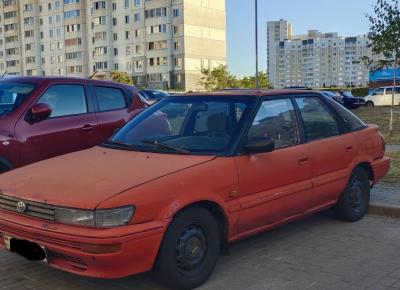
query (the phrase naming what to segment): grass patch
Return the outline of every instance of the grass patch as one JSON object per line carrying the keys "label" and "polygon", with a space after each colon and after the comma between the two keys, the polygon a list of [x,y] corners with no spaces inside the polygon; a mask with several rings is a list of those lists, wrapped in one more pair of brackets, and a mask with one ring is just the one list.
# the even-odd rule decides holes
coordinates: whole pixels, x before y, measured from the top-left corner
{"label": "grass patch", "polygon": [[371,108],[365,107],[361,107],[353,111],[358,117],[368,124],[375,124],[379,126],[380,130],[385,137],[387,144],[400,144],[400,106],[395,106],[394,117],[394,128],[393,133],[391,137],[389,137],[389,129],[390,111],[390,107],[375,107]]}
{"label": "grass patch", "polygon": [[391,168],[390,170],[383,179],[384,182],[393,183],[399,183],[400,181],[400,152],[388,152],[385,154],[391,158]]}

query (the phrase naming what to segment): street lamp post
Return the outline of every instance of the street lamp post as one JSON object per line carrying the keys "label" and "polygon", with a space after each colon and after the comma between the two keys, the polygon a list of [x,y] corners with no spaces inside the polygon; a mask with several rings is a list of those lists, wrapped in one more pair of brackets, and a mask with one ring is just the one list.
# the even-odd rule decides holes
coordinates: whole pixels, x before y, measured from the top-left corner
{"label": "street lamp post", "polygon": [[256,62],[256,89],[259,89],[260,86],[259,81],[259,67],[258,48],[258,0],[255,0],[255,44]]}

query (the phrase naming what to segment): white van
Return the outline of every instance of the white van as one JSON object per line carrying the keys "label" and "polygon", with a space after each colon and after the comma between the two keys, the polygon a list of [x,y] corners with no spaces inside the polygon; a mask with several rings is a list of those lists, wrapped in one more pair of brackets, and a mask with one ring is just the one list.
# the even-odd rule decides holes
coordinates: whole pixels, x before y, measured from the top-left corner
{"label": "white van", "polygon": [[[390,106],[392,103],[392,97],[393,87],[380,87],[371,92],[370,94],[365,97],[366,105],[371,107],[376,106]],[[395,87],[395,92],[394,105],[400,105],[400,86]]]}

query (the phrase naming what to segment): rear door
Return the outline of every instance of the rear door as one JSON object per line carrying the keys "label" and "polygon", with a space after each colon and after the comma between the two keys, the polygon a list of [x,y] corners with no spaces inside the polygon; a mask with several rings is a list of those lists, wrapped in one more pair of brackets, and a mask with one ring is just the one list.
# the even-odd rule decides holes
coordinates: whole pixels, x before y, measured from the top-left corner
{"label": "rear door", "polygon": [[[395,106],[400,105],[400,87],[396,87],[395,89],[394,104]],[[392,87],[388,87],[387,89],[386,87],[386,95],[388,104],[386,105],[391,105],[392,103],[392,95],[393,89]]]}
{"label": "rear door", "polygon": [[103,141],[107,140],[116,130],[124,126],[126,122],[132,118],[137,112],[130,106],[134,100],[130,99],[126,91],[118,87],[99,85],[91,85],[91,90],[95,98],[96,113],[100,134]]}
{"label": "rear door", "polygon": [[60,83],[50,85],[36,101],[35,103],[44,103],[50,105],[52,109],[52,113],[48,119],[37,122],[31,122],[25,117],[21,117],[16,126],[15,130],[17,139],[23,143],[21,155],[22,163],[27,164],[71,152],[88,148],[94,145],[96,139],[97,129],[97,120],[93,108],[93,103],[85,85],[78,83]]}
{"label": "rear door", "polygon": [[313,191],[309,210],[313,211],[333,203],[336,201],[340,192],[344,190],[348,180],[350,167],[356,155],[357,149],[357,144],[354,136],[351,132],[345,133],[344,125],[325,102],[318,96],[295,97],[301,117],[310,156],[312,172]]}

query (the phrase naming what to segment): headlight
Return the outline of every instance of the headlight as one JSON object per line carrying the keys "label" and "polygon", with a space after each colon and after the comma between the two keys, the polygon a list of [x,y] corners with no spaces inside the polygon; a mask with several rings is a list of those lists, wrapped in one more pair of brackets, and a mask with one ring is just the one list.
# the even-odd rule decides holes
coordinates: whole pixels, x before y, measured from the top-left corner
{"label": "headlight", "polygon": [[59,223],[69,224],[76,225],[92,227],[115,227],[125,225],[129,223],[133,215],[135,208],[132,206],[126,206],[128,207],[114,208],[116,209],[94,210],[96,211],[64,208],[55,208],[55,221]]}

